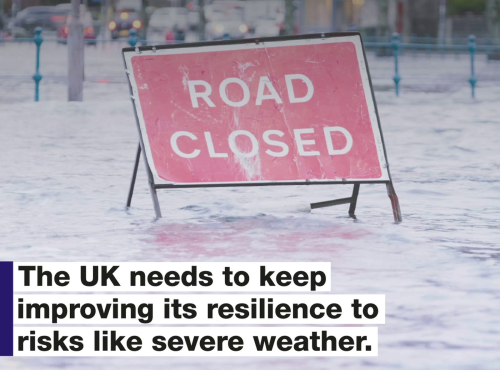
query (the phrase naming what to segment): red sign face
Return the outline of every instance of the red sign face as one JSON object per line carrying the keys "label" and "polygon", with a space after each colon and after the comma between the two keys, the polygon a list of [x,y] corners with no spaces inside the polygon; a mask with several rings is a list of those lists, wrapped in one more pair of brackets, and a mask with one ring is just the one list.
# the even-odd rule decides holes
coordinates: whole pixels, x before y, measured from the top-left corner
{"label": "red sign face", "polygon": [[388,180],[383,146],[360,40],[356,35],[330,38],[187,48],[161,49],[154,51],[126,52],[125,56],[148,160],[155,179],[161,183],[202,183],[358,181]]}

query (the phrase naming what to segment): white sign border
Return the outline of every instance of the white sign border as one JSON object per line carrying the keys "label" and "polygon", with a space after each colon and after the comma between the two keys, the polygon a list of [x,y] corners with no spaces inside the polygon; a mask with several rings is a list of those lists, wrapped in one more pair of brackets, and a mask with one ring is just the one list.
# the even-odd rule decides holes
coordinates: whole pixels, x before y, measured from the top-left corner
{"label": "white sign border", "polygon": [[[291,183],[302,184],[360,182],[389,182],[390,180],[381,130],[378,120],[364,53],[360,35],[350,36],[327,36],[323,38],[306,38],[276,41],[270,41],[262,40],[258,43],[252,42],[244,42],[232,44],[213,45],[190,47],[168,48],[161,48],[154,50],[142,50],[138,53],[134,51],[124,51],[123,55],[132,93],[132,98],[136,111],[147,160],[154,179],[155,184],[180,185],[228,185],[261,184],[287,184]],[[220,51],[229,51],[255,49],[263,49],[275,47],[285,47],[307,45],[313,45],[329,43],[342,43],[350,41],[354,44],[359,64],[364,91],[379,161],[382,174],[380,178],[348,179],[316,179],[284,180],[274,181],[266,180],[230,182],[200,182],[178,183],[165,180],[158,176],[154,162],[139,97],[137,84],[132,66],[132,58],[138,58],[164,55],[187,54]]]}

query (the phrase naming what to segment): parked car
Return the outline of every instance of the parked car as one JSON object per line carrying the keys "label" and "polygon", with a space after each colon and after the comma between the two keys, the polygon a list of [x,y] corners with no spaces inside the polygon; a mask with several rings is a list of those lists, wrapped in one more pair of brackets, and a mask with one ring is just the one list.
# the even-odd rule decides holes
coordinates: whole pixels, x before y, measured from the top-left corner
{"label": "parked car", "polygon": [[200,20],[200,10],[198,6],[193,6],[189,9],[187,17],[189,29],[192,30],[196,30],[199,28]]}
{"label": "parked car", "polygon": [[184,41],[185,39],[188,28],[188,11],[186,8],[176,7],[168,7],[164,8],[160,8],[155,11],[150,18],[147,33],[147,38],[148,42],[180,41]]}
{"label": "parked car", "polygon": [[[80,7],[80,20],[83,25],[84,33],[84,38],[87,43],[95,43],[96,37],[97,32],[95,32],[93,19],[90,12],[86,10],[86,6],[82,4]],[[69,33],[69,26],[72,19],[72,15],[71,14],[66,17],[66,23],[60,26],[58,30],[58,41],[61,43],[66,43]],[[58,8],[67,9],[71,12],[71,4],[60,4],[55,6]]]}
{"label": "parked car", "polygon": [[141,16],[136,10],[128,9],[119,12],[114,15],[113,20],[109,21],[108,27],[111,32],[112,39],[116,39],[122,37],[128,37],[131,29],[141,30],[143,26],[143,22]]}
{"label": "parked car", "polygon": [[216,4],[207,6],[205,16],[207,20],[205,31],[206,40],[218,40],[227,38],[232,39],[239,39],[247,37],[249,34],[249,27],[244,21],[244,9],[238,6],[230,6]]}
{"label": "parked car", "polygon": [[116,5],[116,11],[118,12],[127,11],[134,11],[138,13],[140,13],[142,9],[142,4],[141,0],[119,0]]}
{"label": "parked car", "polygon": [[6,36],[7,35],[6,31],[7,25],[7,21],[3,14],[0,14],[0,38],[2,38]]}
{"label": "parked car", "polygon": [[279,13],[271,17],[261,17],[256,21],[255,34],[256,37],[269,37],[278,36],[284,34],[284,25],[285,17],[283,13]]}
{"label": "parked car", "polygon": [[65,24],[66,18],[69,13],[66,9],[61,9],[55,6],[35,6],[26,8],[18,13],[15,18],[13,24],[13,37],[32,37],[36,27],[42,27],[45,32],[50,31],[57,31],[60,26]]}
{"label": "parked car", "polygon": [[279,36],[280,34],[280,29],[279,25],[276,24],[275,20],[271,19],[262,18],[258,20],[257,19],[255,30],[255,37],[268,37]]}
{"label": "parked car", "polygon": [[264,35],[275,35],[276,31],[275,26],[270,22],[273,20],[278,20],[280,13],[284,20],[285,5],[285,0],[254,0],[249,2],[245,2],[245,12],[244,19],[250,28],[250,32],[257,32],[256,30],[260,25],[260,31]]}

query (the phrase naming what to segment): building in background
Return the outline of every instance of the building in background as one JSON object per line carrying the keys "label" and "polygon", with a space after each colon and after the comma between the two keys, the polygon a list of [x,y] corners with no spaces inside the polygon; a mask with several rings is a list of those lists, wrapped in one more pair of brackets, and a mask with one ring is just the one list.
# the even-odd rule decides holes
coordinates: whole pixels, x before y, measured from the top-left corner
{"label": "building in background", "polygon": [[303,0],[297,2],[300,20],[300,33],[342,31],[357,30],[370,37],[387,37],[396,31],[408,39],[412,37],[431,37],[450,42],[453,37],[465,37],[471,34],[481,37],[493,36],[500,37],[500,0]]}

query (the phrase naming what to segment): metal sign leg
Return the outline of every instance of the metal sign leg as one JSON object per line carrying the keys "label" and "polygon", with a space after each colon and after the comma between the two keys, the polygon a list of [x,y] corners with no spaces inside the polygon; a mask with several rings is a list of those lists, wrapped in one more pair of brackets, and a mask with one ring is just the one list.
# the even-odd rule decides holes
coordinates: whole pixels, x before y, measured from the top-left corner
{"label": "metal sign leg", "polygon": [[[157,219],[162,217],[161,211],[157,194],[153,176],[150,170],[148,165],[146,156],[144,156],[144,160],[147,172],[148,180],[148,184],[153,203],[155,214]],[[141,143],[139,143],[137,151],[136,156],[133,172],[128,194],[127,201],[127,208],[130,208],[137,175],[137,174],[142,148]]]}
{"label": "metal sign leg", "polygon": [[132,176],[127,199],[126,207],[129,208],[131,205],[136,179],[141,153],[141,147],[139,142],[135,161],[135,162]]}
{"label": "metal sign leg", "polygon": [[354,184],[352,196],[348,198],[345,198],[328,201],[313,203],[311,203],[311,209],[315,209],[320,208],[327,207],[344,204],[350,204],[349,212],[349,216],[354,219],[356,219],[355,212],[356,205],[360,187],[360,184]]}
{"label": "metal sign leg", "polygon": [[391,202],[394,218],[395,223],[399,223],[402,222],[402,217],[399,203],[392,181],[386,184],[387,190],[388,195],[391,201]]}
{"label": "metal sign leg", "polygon": [[153,184],[150,180],[149,185],[150,192],[152,199],[153,203],[156,217],[157,219],[162,218],[162,215],[160,207],[156,189],[154,183]]}
{"label": "metal sign leg", "polygon": [[[162,218],[162,216],[158,198],[156,188],[156,184],[155,186],[153,175],[150,169],[147,159],[146,155],[143,155],[145,165],[148,178],[148,184],[155,212],[156,218],[157,219]],[[143,143],[141,141],[141,149],[142,147]]]}
{"label": "metal sign leg", "polygon": [[355,212],[357,201],[358,196],[359,194],[360,184],[355,184],[353,188],[353,192],[352,194],[350,206],[349,211],[349,216],[354,219],[356,219]]}

